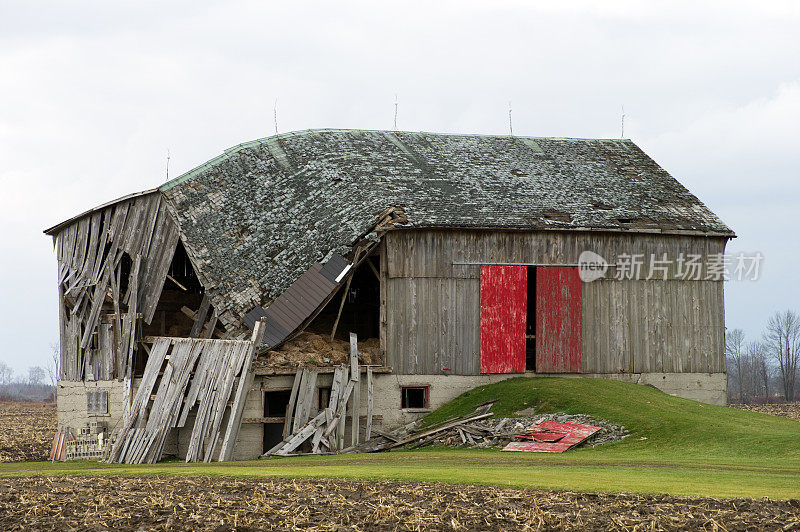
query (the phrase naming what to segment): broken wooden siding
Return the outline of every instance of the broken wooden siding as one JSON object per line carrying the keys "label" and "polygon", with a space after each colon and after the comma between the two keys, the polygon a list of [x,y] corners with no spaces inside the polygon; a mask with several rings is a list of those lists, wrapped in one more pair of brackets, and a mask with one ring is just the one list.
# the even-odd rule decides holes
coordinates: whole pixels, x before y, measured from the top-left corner
{"label": "broken wooden siding", "polygon": [[480,345],[481,373],[503,373],[526,372],[526,350],[527,268],[515,266],[481,266],[480,290]]}
{"label": "broken wooden siding", "polygon": [[536,273],[536,358],[535,371],[539,373],[581,373],[582,333],[582,284],[577,267],[538,267]]}
{"label": "broken wooden siding", "polygon": [[[61,343],[61,380],[71,380],[123,378],[128,369],[134,345],[138,315],[148,324],[152,319],[179,236],[177,226],[158,192],[133,197],[92,212],[60,228],[54,236],[58,266]],[[126,254],[130,264],[129,276],[123,279],[122,262]]]}
{"label": "broken wooden siding", "polygon": [[[400,374],[480,374],[480,266],[457,266],[452,261],[533,262],[542,263],[576,263],[582,250],[593,250],[612,262],[622,253],[644,253],[646,269],[650,253],[663,254],[696,253],[703,257],[724,252],[726,238],[676,235],[564,232],[401,230],[385,235],[385,317],[385,347],[387,364]],[[586,373],[652,372],[698,372],[715,373],[724,371],[724,318],[722,281],[687,281],[675,279],[672,270],[668,280],[601,280],[582,284],[582,370]]]}

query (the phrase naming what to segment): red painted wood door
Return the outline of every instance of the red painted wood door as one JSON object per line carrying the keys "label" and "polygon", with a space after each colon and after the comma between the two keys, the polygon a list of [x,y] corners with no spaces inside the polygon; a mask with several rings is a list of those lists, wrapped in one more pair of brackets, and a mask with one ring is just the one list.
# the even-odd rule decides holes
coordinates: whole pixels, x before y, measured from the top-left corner
{"label": "red painted wood door", "polygon": [[525,339],[527,300],[527,268],[514,266],[481,266],[481,289],[480,297],[481,315],[481,373],[502,373],[525,372]]}
{"label": "red painted wood door", "polygon": [[536,274],[536,363],[535,372],[540,373],[579,373],[582,368],[582,288],[578,267],[537,267]]}

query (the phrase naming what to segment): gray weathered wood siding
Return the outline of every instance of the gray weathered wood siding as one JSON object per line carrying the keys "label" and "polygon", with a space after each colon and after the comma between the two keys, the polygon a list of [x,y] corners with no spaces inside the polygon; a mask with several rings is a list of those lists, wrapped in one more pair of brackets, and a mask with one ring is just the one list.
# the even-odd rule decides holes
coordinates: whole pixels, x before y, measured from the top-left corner
{"label": "gray weathered wood siding", "polygon": [[[592,250],[613,264],[621,254],[645,253],[642,278],[648,275],[650,253],[674,259],[681,253],[701,255],[704,262],[710,255],[724,252],[726,238],[683,235],[657,235],[640,233],[447,231],[443,230],[401,230],[386,234],[384,247],[385,311],[382,315],[387,363],[399,374],[476,374],[480,372],[480,267],[452,265],[453,261],[492,262],[577,263],[581,251]],[[605,279],[583,284],[583,371],[587,373],[652,372],[724,372],[724,317],[722,280],[678,280],[673,264],[664,281],[660,276],[651,280],[625,280]]]}

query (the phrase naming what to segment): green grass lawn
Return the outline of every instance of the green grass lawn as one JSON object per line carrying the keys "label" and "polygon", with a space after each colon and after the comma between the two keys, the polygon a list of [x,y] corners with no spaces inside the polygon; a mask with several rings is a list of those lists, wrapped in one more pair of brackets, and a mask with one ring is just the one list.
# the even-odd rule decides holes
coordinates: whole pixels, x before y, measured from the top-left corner
{"label": "green grass lawn", "polygon": [[495,450],[426,449],[362,455],[292,457],[248,462],[201,464],[175,462],[138,466],[100,464],[92,462],[0,464],[0,476],[43,474],[148,474],[317,477],[455,482],[588,491],[616,491],[738,497],[800,498],[800,422],[746,411],[708,405],[670,396],[652,388],[621,382],[596,379],[518,378],[474,389],[427,417],[428,424],[471,412],[478,403],[499,398],[492,410],[500,417],[533,406],[540,412],[583,413],[625,425],[632,433],[626,440],[589,449],[577,449],[558,455],[531,453],[505,453]]}

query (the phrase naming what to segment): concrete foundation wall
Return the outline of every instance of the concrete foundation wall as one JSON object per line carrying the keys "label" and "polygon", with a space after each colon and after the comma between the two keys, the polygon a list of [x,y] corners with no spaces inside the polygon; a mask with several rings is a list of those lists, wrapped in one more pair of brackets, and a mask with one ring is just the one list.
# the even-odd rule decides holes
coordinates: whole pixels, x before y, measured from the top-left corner
{"label": "concrete foundation wall", "polygon": [[[121,423],[123,408],[124,383],[116,380],[106,381],[59,381],[57,393],[57,419],[59,430],[69,427],[74,434],[79,434],[81,429],[91,422],[98,422],[103,424],[111,431]],[[108,414],[89,414],[87,407],[87,394],[91,391],[108,391]]]}
{"label": "concrete foundation wall", "polygon": [[[374,374],[373,413],[375,417],[372,425],[379,430],[390,429],[413,421],[440,407],[465,392],[475,387],[521,376],[517,374],[466,376],[446,375],[410,375]],[[669,394],[712,404],[724,405],[726,396],[726,377],[724,373],[652,373],[648,374],[595,374],[585,375],[567,374],[546,376],[576,378],[606,378],[653,386]],[[243,418],[260,418],[263,414],[263,390],[292,388],[293,376],[257,377],[249,393]],[[234,460],[256,459],[263,451],[263,426],[259,423],[244,423],[241,428],[234,453]],[[429,406],[423,409],[401,409],[401,390],[402,386],[429,386]],[[363,416],[367,410],[366,378],[362,375],[362,386],[360,412]],[[320,374],[318,378],[317,388],[331,386],[332,374]],[[345,445],[350,445],[351,423],[348,417],[345,434]],[[362,439],[365,435],[365,423],[363,419],[360,424]],[[312,416],[316,414],[316,409],[312,409]],[[540,377],[544,375],[527,374]]]}
{"label": "concrete foundation wall", "polygon": [[[373,425],[377,430],[391,429],[418,419],[472,388],[519,376],[515,374],[466,376],[452,375],[400,375],[375,373],[374,378]],[[60,427],[69,426],[75,433],[91,421],[103,422],[112,430],[117,427],[122,416],[124,383],[116,381],[99,381],[95,382],[60,382],[58,393],[58,422]],[[606,378],[653,386],[669,394],[712,404],[724,405],[726,398],[726,377],[724,373],[648,373],[644,374],[583,374],[545,375],[527,374],[527,376],[580,378]],[[273,390],[290,389],[295,376],[257,376],[248,394],[243,414],[243,421],[234,450],[234,460],[248,460],[258,458],[263,452],[263,425],[260,421],[264,413],[263,392]],[[170,432],[163,454],[185,458],[194,421],[194,414],[190,414],[185,427]],[[429,403],[426,409],[401,409],[401,390],[402,386],[429,386]],[[86,392],[106,389],[109,393],[109,415],[89,415],[87,411]],[[317,395],[320,387],[330,387],[333,374],[319,374],[313,405],[317,405]],[[368,404],[365,377],[362,373],[360,415],[366,415]],[[351,418],[347,419],[344,445],[351,445]],[[361,437],[365,437],[366,425],[363,416],[360,425]],[[227,424],[227,413],[221,426],[223,431]],[[316,408],[312,408],[311,416],[316,415]],[[214,459],[220,449],[218,443]]]}

